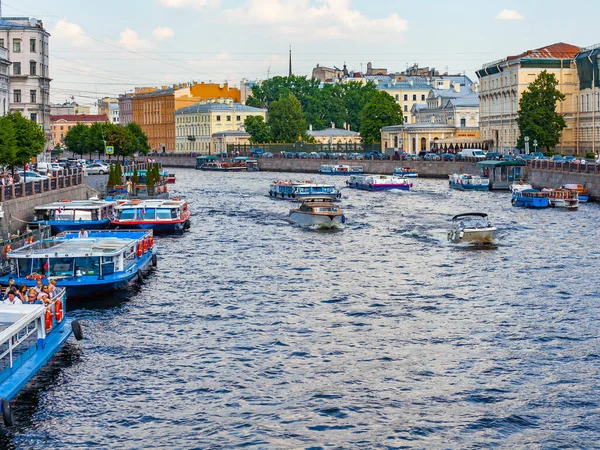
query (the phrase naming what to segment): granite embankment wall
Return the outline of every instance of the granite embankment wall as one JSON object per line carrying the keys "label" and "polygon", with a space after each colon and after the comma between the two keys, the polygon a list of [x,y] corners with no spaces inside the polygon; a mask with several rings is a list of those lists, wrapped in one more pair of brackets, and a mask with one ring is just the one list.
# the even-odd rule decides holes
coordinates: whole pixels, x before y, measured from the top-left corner
{"label": "granite embankment wall", "polygon": [[529,181],[532,186],[540,189],[545,187],[550,188],[558,188],[566,184],[578,184],[582,185],[589,190],[590,198],[596,201],[600,201],[600,174],[550,170],[548,169],[529,168],[527,175]]}
{"label": "granite embankment wall", "polygon": [[148,157],[154,159],[158,163],[159,163],[165,168],[173,167],[178,168],[196,168],[196,158],[188,155],[176,156],[170,156],[152,155]]}

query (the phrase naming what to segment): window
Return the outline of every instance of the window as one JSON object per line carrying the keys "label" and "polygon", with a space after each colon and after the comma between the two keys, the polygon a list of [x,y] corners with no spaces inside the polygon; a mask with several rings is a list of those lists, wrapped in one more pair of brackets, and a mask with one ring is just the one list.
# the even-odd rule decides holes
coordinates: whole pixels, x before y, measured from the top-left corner
{"label": "window", "polygon": [[466,118],[461,118],[460,121],[460,127],[462,128],[466,127]]}
{"label": "window", "polygon": [[407,112],[408,112],[408,105],[404,105],[404,111]]}
{"label": "window", "polygon": [[14,62],[13,65],[13,75],[21,75],[21,63],[19,62]]}
{"label": "window", "polygon": [[21,39],[13,39],[13,52],[16,53],[20,53],[21,51]]}
{"label": "window", "polygon": [[413,94],[412,99],[414,101],[418,100],[417,99],[417,95],[415,94]]}
{"label": "window", "polygon": [[221,116],[219,115],[216,116],[216,121],[220,121],[221,120]]}
{"label": "window", "polygon": [[227,117],[226,115],[226,120],[229,121],[231,121],[231,117],[229,114]]}
{"label": "window", "polygon": [[421,100],[424,101],[425,101],[426,97],[425,99],[425,94],[422,94],[421,96]]}
{"label": "window", "polygon": [[396,94],[395,96],[395,100],[398,101],[399,101],[399,94]]}
{"label": "window", "polygon": [[37,113],[31,113],[30,116],[31,121],[35,122],[36,124],[37,122]]}
{"label": "window", "polygon": [[34,39],[30,39],[30,52],[32,53],[36,53],[36,40]]}
{"label": "window", "polygon": [[404,123],[408,123],[408,116],[404,116]]}
{"label": "window", "polygon": [[4,39],[0,39],[0,47],[4,47]]}
{"label": "window", "polygon": [[17,103],[21,103],[21,90],[14,90],[14,102]]}
{"label": "window", "polygon": [[36,90],[31,90],[30,93],[30,103],[37,103],[36,94],[37,93]]}
{"label": "window", "polygon": [[404,101],[408,101],[408,95],[406,94],[404,94],[404,98],[403,96]]}
{"label": "window", "polygon": [[237,115],[239,116],[236,116],[236,121],[239,121],[237,122],[241,121],[241,116]]}

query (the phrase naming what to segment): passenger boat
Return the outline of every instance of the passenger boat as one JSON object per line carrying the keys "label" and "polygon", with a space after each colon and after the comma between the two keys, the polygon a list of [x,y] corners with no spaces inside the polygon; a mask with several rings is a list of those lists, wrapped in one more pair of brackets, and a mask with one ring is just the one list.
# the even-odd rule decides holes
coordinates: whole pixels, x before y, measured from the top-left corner
{"label": "passenger boat", "polygon": [[175,184],[176,182],[176,175],[171,173],[169,173],[166,177],[166,183],[169,184]]}
{"label": "passenger boat", "polygon": [[488,215],[484,213],[465,213],[456,215],[452,219],[452,228],[448,234],[448,240],[453,243],[475,243],[480,244],[493,243],[496,228],[489,223]]}
{"label": "passenger boat", "polygon": [[157,260],[152,231],[103,230],[87,232],[88,237],[80,237],[78,232],[64,232],[52,239],[39,241],[22,247],[7,254],[8,259],[14,261],[13,269],[0,276],[0,284],[7,285],[11,277],[17,285],[24,284],[29,287],[35,286],[38,279],[55,280],[57,287],[66,287],[69,298],[103,294],[120,289],[137,280],[143,280],[143,272],[156,265]]}
{"label": "passenger boat", "polygon": [[577,192],[579,202],[584,202],[584,203],[589,201],[589,190],[582,185],[578,184],[566,184],[561,188],[564,189],[569,190]]}
{"label": "passenger boat", "polygon": [[557,189],[551,189],[545,188],[540,192],[548,197],[550,202],[550,206],[555,207],[565,208],[569,210],[574,210],[578,209],[579,203],[578,196],[577,192],[573,190]]}
{"label": "passenger boat", "polygon": [[269,196],[275,198],[300,199],[306,197],[315,197],[326,198],[330,200],[335,200],[341,198],[341,193],[334,185],[324,184],[317,184],[312,181],[275,181],[270,185]]}
{"label": "passenger boat", "polygon": [[14,420],[11,402],[13,402],[19,393],[63,346],[72,333],[78,341],[83,338],[82,328],[77,321],[67,318],[67,301],[65,288],[57,288],[47,304],[0,304],[0,397],[2,401],[2,413],[5,426],[14,426]]}
{"label": "passenger boat", "polygon": [[57,234],[64,231],[73,231],[82,229],[89,230],[100,230],[110,227],[110,218],[113,214],[115,202],[111,201],[90,200],[70,201],[57,202],[45,205],[35,207],[35,213],[34,222],[43,225],[50,225],[52,234]]}
{"label": "passenger boat", "polygon": [[453,174],[449,176],[449,186],[454,189],[458,190],[469,191],[489,191],[490,188],[489,183],[489,179],[479,176],[468,174]]}
{"label": "passenger boat", "polygon": [[386,175],[352,175],[347,182],[348,187],[357,189],[373,191],[396,190],[404,190],[408,191],[413,185],[406,178]]}
{"label": "passenger boat", "polygon": [[247,167],[246,167],[245,163],[234,164],[226,162],[213,161],[211,162],[206,162],[199,167],[199,170],[206,171],[238,171],[236,172],[246,171]]}
{"label": "passenger boat", "polygon": [[260,171],[259,167],[259,163],[258,160],[247,160],[246,162],[245,160],[246,170],[248,172],[255,172]]}
{"label": "passenger boat", "polygon": [[520,191],[533,189],[532,185],[524,182],[520,180],[516,183],[512,183],[509,187],[510,192]]}
{"label": "passenger boat", "polygon": [[524,190],[513,190],[511,202],[513,206],[519,207],[530,208],[546,208],[550,206],[550,202],[548,197],[544,195],[541,191],[534,189],[526,189]]}
{"label": "passenger boat", "polygon": [[190,227],[190,218],[191,214],[187,202],[179,198],[174,198],[167,200],[146,200],[142,201],[136,200],[131,201],[120,204],[115,207],[115,216],[111,221],[112,226],[117,228],[130,229],[153,230],[155,234],[180,232]]}
{"label": "passenger boat", "polygon": [[393,175],[407,178],[413,178],[418,177],[418,173],[416,171],[412,170],[408,167],[404,167],[402,168],[395,168],[393,172]]}
{"label": "passenger boat", "polygon": [[339,206],[333,204],[331,200],[327,198],[317,197],[303,198],[301,205],[296,209],[291,210],[288,217],[289,221],[303,228],[320,229],[337,229],[341,228],[345,222],[345,218],[343,215]]}
{"label": "passenger boat", "polygon": [[343,175],[360,174],[364,173],[364,168],[361,166],[336,165],[321,165],[319,171],[321,174],[332,175]]}

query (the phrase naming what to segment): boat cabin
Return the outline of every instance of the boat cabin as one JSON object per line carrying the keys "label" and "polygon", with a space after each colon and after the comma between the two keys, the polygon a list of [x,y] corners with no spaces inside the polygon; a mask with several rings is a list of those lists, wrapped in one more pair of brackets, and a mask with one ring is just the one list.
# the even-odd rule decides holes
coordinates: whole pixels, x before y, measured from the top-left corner
{"label": "boat cabin", "polygon": [[213,155],[203,155],[205,156],[200,156],[196,157],[196,169],[198,169],[204,164],[209,162],[213,162],[217,161],[217,156]]}
{"label": "boat cabin", "polygon": [[485,160],[477,163],[477,166],[481,168],[481,175],[489,180],[490,190],[510,190],[510,185],[522,179],[522,167],[526,164],[522,161],[514,160]]}
{"label": "boat cabin", "polygon": [[121,204],[115,207],[116,221],[170,221],[180,219],[187,209],[187,201],[175,198],[167,200],[145,200],[143,201],[135,200]]}
{"label": "boat cabin", "polygon": [[453,228],[457,229],[474,228],[488,228],[490,225],[488,215],[484,213],[464,213],[456,215],[452,218]]}
{"label": "boat cabin", "polygon": [[341,210],[340,207],[333,204],[330,199],[319,197],[309,198],[302,199],[302,203],[297,211],[306,213],[315,214],[331,215],[332,214],[339,214]]}
{"label": "boat cabin", "polygon": [[97,221],[110,218],[113,214],[114,202],[84,200],[82,201],[71,201],[57,202],[45,205],[35,207],[35,216],[34,221],[38,222],[59,221]]}

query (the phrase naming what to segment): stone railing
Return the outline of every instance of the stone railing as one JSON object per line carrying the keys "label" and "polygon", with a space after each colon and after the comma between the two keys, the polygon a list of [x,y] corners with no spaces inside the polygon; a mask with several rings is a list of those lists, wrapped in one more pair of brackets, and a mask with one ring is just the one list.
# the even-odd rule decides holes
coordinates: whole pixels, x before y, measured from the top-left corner
{"label": "stone railing", "polygon": [[80,169],[67,169],[60,172],[60,175],[46,179],[37,181],[27,181],[8,185],[0,186],[0,203],[8,200],[26,197],[50,191],[55,191],[60,189],[83,184],[83,171]]}
{"label": "stone railing", "polygon": [[584,164],[571,162],[559,162],[543,160],[531,160],[527,162],[527,167],[531,169],[548,170],[557,172],[580,173],[593,174],[600,175],[600,165],[593,163],[588,163]]}

